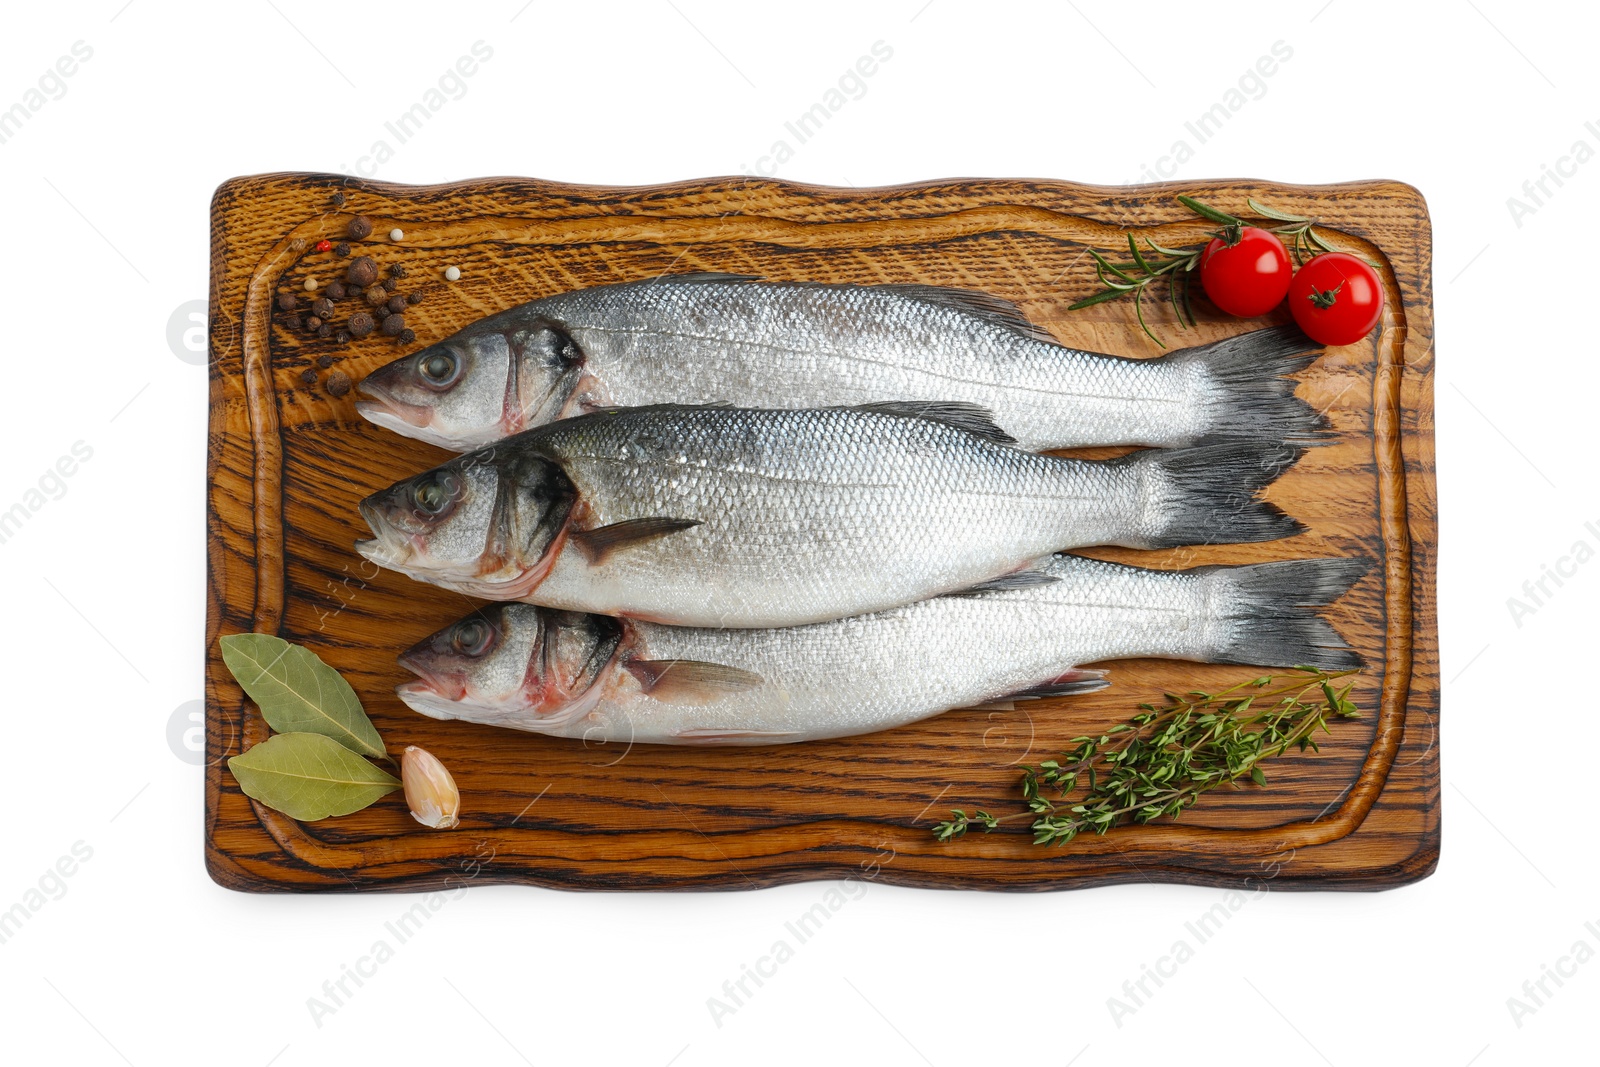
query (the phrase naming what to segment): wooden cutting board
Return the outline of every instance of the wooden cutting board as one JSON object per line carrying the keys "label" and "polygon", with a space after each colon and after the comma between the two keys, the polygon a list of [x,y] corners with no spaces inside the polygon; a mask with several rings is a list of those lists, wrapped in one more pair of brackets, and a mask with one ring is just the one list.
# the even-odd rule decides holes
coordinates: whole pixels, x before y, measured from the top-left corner
{"label": "wooden cutting board", "polygon": [[[1440,836],[1431,254],[1428,212],[1417,190],[1388,180],[1319,187],[1235,181],[1115,188],[1046,181],[953,180],[874,190],[834,189],[739,178],[615,190],[503,178],[417,188],[303,173],[227,181],[212,201],[208,555],[206,861],[217,882],[241,890],[417,889],[506,882],[573,888],[747,888],[811,879],[869,876],[907,885],[1032,890],[1143,880],[1282,888],[1385,888],[1425,877],[1436,864]],[[1173,201],[1180,191],[1244,215],[1247,195],[1278,209],[1321,217],[1334,240],[1380,263],[1389,306],[1373,339],[1328,353],[1302,375],[1301,395],[1326,412],[1339,434],[1271,488],[1269,497],[1309,526],[1300,537],[1268,544],[1092,554],[1159,568],[1330,555],[1367,555],[1378,564],[1328,615],[1370,665],[1355,688],[1363,718],[1335,724],[1320,753],[1288,754],[1269,764],[1270,787],[1215,791],[1176,823],[1124,828],[1045,850],[1023,828],[939,845],[929,830],[952,807],[1017,810],[1017,765],[1056,756],[1076,734],[1101,731],[1167,690],[1222,687],[1254,671],[1141,659],[1110,663],[1112,688],[1089,696],[1022,703],[1014,711],[962,710],[874,736],[760,749],[599,746],[421,717],[397,700],[395,653],[470,610],[466,599],[366,565],[350,546],[367,531],[354,506],[366,494],[445,459],[445,453],[369,425],[326,386],[335,370],[352,378],[503,308],[558,291],[673,272],[714,271],[836,282],[917,282],[979,289],[1014,301],[1067,345],[1128,355],[1158,355],[1122,300],[1068,313],[1095,285],[1089,249],[1124,250],[1129,227],[1170,247],[1200,242],[1209,226]],[[461,828],[431,832],[411,821],[398,792],[359,814],[302,826],[245,798],[222,761],[267,737],[267,727],[222,665],[217,638],[255,629],[307,645],[351,681],[393,753],[418,743],[450,766],[464,796]],[[405,314],[417,337],[409,346],[377,334],[344,344],[287,326],[275,294],[342,275],[346,260],[316,242],[340,239],[355,212],[376,226],[352,251],[406,269],[399,290],[425,296]],[[1198,343],[1266,324],[1231,320],[1197,303],[1200,327],[1180,332],[1163,302],[1151,301],[1152,323],[1173,344]]]}

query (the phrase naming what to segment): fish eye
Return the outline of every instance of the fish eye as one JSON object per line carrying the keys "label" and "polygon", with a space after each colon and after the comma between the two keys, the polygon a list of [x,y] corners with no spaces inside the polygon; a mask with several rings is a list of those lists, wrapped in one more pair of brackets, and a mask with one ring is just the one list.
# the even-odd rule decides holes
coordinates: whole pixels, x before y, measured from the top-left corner
{"label": "fish eye", "polygon": [[437,516],[453,503],[460,485],[450,474],[432,474],[417,480],[413,485],[411,491],[412,500],[416,508],[425,515]]}
{"label": "fish eye", "polygon": [[494,637],[493,628],[483,620],[474,618],[461,622],[456,626],[451,639],[451,645],[457,653],[471,657],[481,656],[489,649]]}
{"label": "fish eye", "polygon": [[429,352],[419,357],[417,364],[418,371],[425,384],[433,388],[440,389],[448,388],[459,379],[461,368],[461,362],[452,352],[442,350]]}

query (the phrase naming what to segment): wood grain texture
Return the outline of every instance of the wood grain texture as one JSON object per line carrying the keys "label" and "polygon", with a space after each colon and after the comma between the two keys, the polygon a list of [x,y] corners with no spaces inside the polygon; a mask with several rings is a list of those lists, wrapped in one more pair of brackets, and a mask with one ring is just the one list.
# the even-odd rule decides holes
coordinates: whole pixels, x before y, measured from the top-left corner
{"label": "wood grain texture", "polygon": [[[241,890],[423,889],[506,882],[573,888],[747,888],[818,878],[871,877],[909,885],[1033,890],[1150,880],[1212,885],[1376,889],[1420,879],[1436,866],[1440,836],[1430,229],[1421,195],[1395,181],[1311,187],[1240,181],[1115,188],[1042,181],[949,181],[873,190],[840,190],[742,178],[614,190],[505,178],[414,188],[324,175],[284,174],[232,179],[212,203],[211,367],[208,530],[206,860],[217,882]],[[407,350],[378,335],[344,345],[287,328],[272,304],[280,289],[342,274],[344,260],[313,249],[318,238],[340,239],[352,213],[373,218],[375,234],[354,249],[407,269],[402,288],[426,295],[406,316],[422,346],[502,308],[557,291],[695,269],[825,281],[930,283],[980,289],[1014,301],[1068,345],[1128,355],[1157,355],[1121,301],[1069,314],[1066,307],[1095,287],[1087,248],[1123,248],[1130,228],[1169,246],[1196,243],[1208,228],[1172,200],[1181,191],[1242,214],[1246,197],[1323,219],[1336,238],[1379,263],[1389,299],[1381,330],[1364,343],[1330,351],[1302,375],[1301,395],[1327,412],[1339,439],[1311,453],[1267,494],[1309,528],[1275,544],[1091,553],[1160,568],[1330,555],[1367,555],[1379,564],[1328,615],[1370,664],[1355,690],[1363,719],[1338,723],[1320,753],[1285,755],[1268,766],[1271,786],[1210,794],[1179,823],[1125,828],[1046,851],[1022,829],[937,844],[929,829],[951,806],[1015,809],[1018,763],[1053,757],[1077,734],[1104,729],[1163,691],[1230,684],[1250,670],[1145,660],[1110,663],[1113,687],[1090,696],[1032,702],[1013,711],[961,710],[878,735],[757,750],[600,746],[420,717],[397,701],[395,653],[470,609],[467,599],[370,566],[350,546],[366,532],[354,503],[374,490],[441,461],[445,453],[375,428],[301,374],[325,354],[354,379]],[[434,832],[414,824],[397,794],[356,815],[302,826],[243,797],[222,761],[266,737],[266,727],[222,665],[217,637],[255,629],[308,645],[351,681],[393,752],[418,743],[450,766],[464,795],[461,828]],[[1195,344],[1261,325],[1203,313],[1199,329],[1180,332],[1159,306],[1152,317],[1168,340]],[[441,280],[447,264],[463,269],[460,283]]]}

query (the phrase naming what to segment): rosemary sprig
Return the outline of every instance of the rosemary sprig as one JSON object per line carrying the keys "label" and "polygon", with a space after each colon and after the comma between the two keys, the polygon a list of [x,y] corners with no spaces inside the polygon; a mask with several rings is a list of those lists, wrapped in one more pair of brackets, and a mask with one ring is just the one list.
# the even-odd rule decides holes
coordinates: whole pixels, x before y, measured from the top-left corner
{"label": "rosemary sprig", "polygon": [[1247,203],[1253,211],[1264,218],[1285,224],[1271,229],[1273,233],[1289,238],[1289,249],[1298,268],[1307,260],[1323,252],[1341,251],[1325,241],[1315,228],[1318,219],[1295,215],[1269,208],[1248,197]]}
{"label": "rosemary sprig", "polygon": [[[1086,830],[1099,834],[1125,823],[1145,824],[1169,816],[1175,819],[1209,790],[1248,778],[1259,787],[1267,784],[1260,763],[1293,747],[1317,750],[1315,731],[1328,732],[1328,719],[1360,717],[1349,696],[1353,682],[1337,690],[1332,683],[1358,671],[1329,672],[1301,667],[1287,675],[1287,683],[1275,685],[1275,676],[1262,676],[1213,693],[1166,694],[1164,705],[1140,704],[1141,713],[1095,737],[1074,737],[1074,748],[1060,758],[1022,769],[1021,787],[1025,811],[998,817],[985,811],[952,810],[952,818],[933,827],[939,842],[952,841],[976,824],[988,832],[1020,819],[1030,819],[1035,845],[1064,844]],[[1082,784],[1085,790],[1074,802],[1067,799]],[[1055,799],[1043,795],[1045,787],[1055,790]]]}
{"label": "rosemary sprig", "polygon": [[1148,253],[1141,253],[1136,238],[1130,232],[1128,239],[1131,262],[1113,262],[1096,250],[1089,250],[1096,265],[1097,278],[1104,288],[1098,293],[1070,305],[1068,310],[1077,310],[1133,293],[1136,317],[1143,331],[1162,348],[1167,346],[1150,328],[1143,315],[1142,300],[1146,287],[1164,276],[1168,281],[1168,293],[1178,324],[1183,327],[1186,315],[1190,326],[1195,323],[1190,303],[1188,289],[1192,273],[1203,249],[1176,250],[1166,248],[1145,237]]}

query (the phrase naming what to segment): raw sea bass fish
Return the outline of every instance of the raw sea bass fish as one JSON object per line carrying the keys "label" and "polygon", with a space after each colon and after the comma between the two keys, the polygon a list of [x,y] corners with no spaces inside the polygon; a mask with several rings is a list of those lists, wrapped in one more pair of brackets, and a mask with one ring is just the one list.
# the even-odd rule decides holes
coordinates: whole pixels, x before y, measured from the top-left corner
{"label": "raw sea bass fish", "polygon": [[1272,540],[1300,530],[1297,522],[1252,496],[1301,454],[1289,446],[1234,442],[1181,450],[1150,450],[1107,461],[1072,460],[1019,450],[977,410],[961,405],[879,406],[787,411],[714,407],[621,409],[553,423],[461,457],[368,498],[359,506],[376,536],[356,546],[372,562],[468,595],[684,625],[754,627],[819,622],[898,606],[1016,571],[1058,549],[1104,544],[1151,548],[1200,543]]}
{"label": "raw sea bass fish", "polygon": [[730,275],[689,274],[585,289],[541,299],[479,321],[445,340],[381,368],[362,382],[358,411],[375,423],[456,451],[471,449],[534,426],[612,406],[725,402],[754,408],[820,407],[894,401],[962,401],[985,407],[1027,449],[1097,445],[1183,446],[1229,437],[1311,444],[1323,435],[1324,420],[1295,394],[1291,374],[1316,358],[1316,345],[1293,328],[1268,329],[1152,359],[1126,359],[1065,348],[1008,302],[976,292],[916,285],[871,286],[762,281]]}
{"label": "raw sea bass fish", "polygon": [[1369,568],[1365,559],[1320,559],[1162,573],[1063,555],[1008,581],[1012,588],[968,591],[872,615],[800,627],[760,630],[679,628],[513,604],[489,606],[418,644],[399,659],[419,680],[398,687],[403,702],[422,714],[587,740],[671,744],[774,744],[868,733],[981,702],[1087,691],[1105,686],[1102,672],[1078,666],[1112,658],[1146,656],[1267,666],[1313,666],[1335,670],[1359,665],[1360,659],[1313,609],[1338,597]]}

